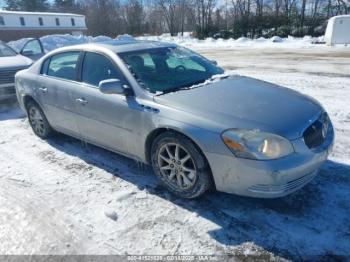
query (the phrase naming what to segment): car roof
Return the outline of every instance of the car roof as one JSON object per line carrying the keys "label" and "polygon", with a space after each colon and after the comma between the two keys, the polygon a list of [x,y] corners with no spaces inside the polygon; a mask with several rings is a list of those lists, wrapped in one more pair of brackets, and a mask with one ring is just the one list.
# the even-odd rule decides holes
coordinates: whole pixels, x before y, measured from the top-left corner
{"label": "car roof", "polygon": [[157,48],[168,47],[176,47],[176,45],[175,44],[156,41],[134,40],[122,40],[114,39],[116,40],[111,40],[99,42],[85,44],[72,46],[61,48],[61,50],[78,49],[84,50],[84,49],[88,50],[95,47],[96,48],[100,47],[108,49],[116,53],[120,53],[134,51],[138,51]]}
{"label": "car roof", "polygon": [[96,43],[96,44],[107,48],[117,53],[133,51],[137,51],[141,50],[157,48],[166,47],[175,47],[176,45],[174,44],[156,41],[135,40],[109,40],[111,41],[107,41]]}

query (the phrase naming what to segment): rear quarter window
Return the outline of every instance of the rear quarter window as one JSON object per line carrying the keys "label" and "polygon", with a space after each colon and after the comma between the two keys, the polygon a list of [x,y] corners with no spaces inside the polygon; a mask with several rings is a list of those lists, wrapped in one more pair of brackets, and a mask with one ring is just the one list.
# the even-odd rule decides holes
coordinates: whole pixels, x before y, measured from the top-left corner
{"label": "rear quarter window", "polygon": [[40,73],[46,75],[48,70],[48,67],[50,62],[50,58],[49,58],[45,60],[42,65]]}

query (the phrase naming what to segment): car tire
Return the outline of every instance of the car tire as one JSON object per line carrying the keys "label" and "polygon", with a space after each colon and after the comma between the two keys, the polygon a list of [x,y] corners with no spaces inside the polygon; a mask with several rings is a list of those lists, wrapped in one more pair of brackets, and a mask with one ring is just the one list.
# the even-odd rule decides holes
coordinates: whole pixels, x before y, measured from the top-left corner
{"label": "car tire", "polygon": [[191,140],[180,134],[173,132],[165,132],[157,137],[152,144],[151,155],[152,166],[156,175],[169,191],[182,198],[195,198],[204,194],[213,185],[210,168],[203,154]]}
{"label": "car tire", "polygon": [[29,123],[34,133],[39,137],[43,139],[45,139],[51,136],[54,132],[54,131],[50,125],[43,111],[37,103],[33,101],[29,101],[26,106],[27,114],[29,122]]}

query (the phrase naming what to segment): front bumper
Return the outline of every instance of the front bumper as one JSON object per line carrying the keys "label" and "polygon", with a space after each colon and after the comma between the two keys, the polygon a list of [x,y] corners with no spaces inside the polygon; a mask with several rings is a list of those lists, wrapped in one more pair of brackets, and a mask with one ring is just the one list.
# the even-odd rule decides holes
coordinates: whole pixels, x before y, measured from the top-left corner
{"label": "front bumper", "polygon": [[216,187],[218,191],[236,194],[244,196],[264,198],[273,198],[285,196],[301,188],[313,179],[317,174],[321,166],[326,160],[329,153],[333,145],[334,135],[333,127],[330,127],[327,137],[322,145],[314,150],[307,147],[302,138],[292,141],[295,151],[292,155],[276,160],[263,161],[237,158],[230,152],[226,155],[208,152],[204,152],[207,158],[212,171]]}

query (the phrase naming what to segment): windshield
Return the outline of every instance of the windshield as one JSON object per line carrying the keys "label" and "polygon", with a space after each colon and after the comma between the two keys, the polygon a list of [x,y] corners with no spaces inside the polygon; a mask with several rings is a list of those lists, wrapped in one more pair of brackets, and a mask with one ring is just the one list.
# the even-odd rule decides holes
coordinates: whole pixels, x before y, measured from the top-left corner
{"label": "windshield", "polygon": [[123,53],[118,53],[121,58],[127,65],[129,69],[141,86],[153,93],[162,92],[168,92],[175,91],[182,88],[187,87],[204,82],[214,75],[224,73],[223,69],[216,66],[210,61],[199,55],[187,49],[180,47],[168,47],[166,48],[158,48],[147,50],[136,51]]}
{"label": "windshield", "polygon": [[0,42],[0,57],[5,57],[18,55],[17,54],[15,51],[5,44]]}

